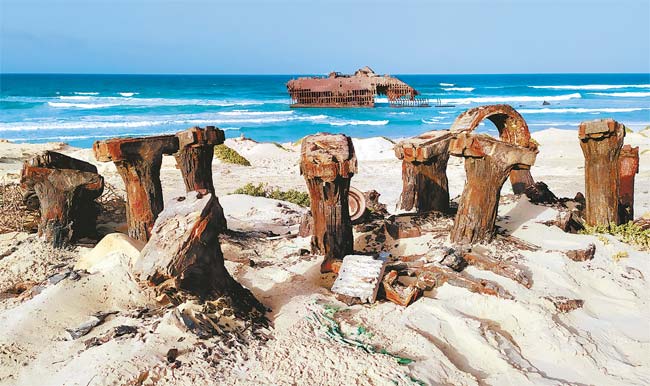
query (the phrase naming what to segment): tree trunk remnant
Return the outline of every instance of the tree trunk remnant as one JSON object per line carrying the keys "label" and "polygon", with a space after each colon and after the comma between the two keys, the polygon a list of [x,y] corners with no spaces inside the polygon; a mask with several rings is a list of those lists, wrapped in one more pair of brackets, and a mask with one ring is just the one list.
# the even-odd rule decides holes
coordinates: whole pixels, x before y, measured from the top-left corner
{"label": "tree trunk remnant", "polygon": [[639,147],[632,148],[630,145],[623,145],[619,158],[619,214],[621,223],[626,223],[634,220],[634,190],[635,176],[639,171]]}
{"label": "tree trunk remnant", "polygon": [[580,123],[578,136],[579,134],[580,143],[585,159],[585,191],[586,201],[585,220],[588,225],[598,225],[619,224],[619,157],[625,134],[625,126],[612,119],[603,119]]}
{"label": "tree trunk remnant", "polygon": [[229,306],[243,316],[251,313],[264,314],[265,308],[249,291],[232,278],[226,269],[218,236],[221,231],[219,223],[222,210],[215,196],[210,193],[198,192],[194,191],[168,201],[164,209],[159,215],[152,230],[151,237],[133,268],[135,275],[141,280],[164,291],[171,289],[188,292],[204,300],[225,297]]}
{"label": "tree trunk remnant", "polygon": [[[481,106],[467,110],[459,115],[454,122],[450,130],[454,133],[466,132],[473,131],[484,119],[488,119],[495,125],[499,132],[500,139],[505,142],[534,150],[538,147],[535,142],[531,140],[530,133],[527,124],[523,118],[512,106],[504,104],[492,105]],[[523,194],[526,188],[535,183],[529,169],[513,169],[510,174],[510,179],[514,194]]]}
{"label": "tree trunk remnant", "polygon": [[97,160],[103,162],[113,161],[125,184],[126,192],[127,219],[129,236],[138,240],[147,241],[156,218],[163,209],[162,189],[160,179],[160,170],[163,154],[174,154],[179,150],[178,139],[174,134],[139,138],[118,138],[94,142],[93,150]]}
{"label": "tree trunk remnant", "polygon": [[[186,188],[186,191],[205,191],[214,195],[218,205],[220,205],[216,196],[213,180],[212,169],[212,162],[214,154],[214,146],[223,143],[225,138],[223,131],[213,126],[206,126],[206,128],[194,127],[187,129],[176,134],[179,144],[179,151],[174,154],[178,167],[181,171]],[[219,223],[223,230],[227,229],[227,223],[222,209],[222,213]]]}
{"label": "tree trunk remnant", "polygon": [[331,272],[334,261],[343,259],[343,257],[353,252],[353,242],[352,227],[349,212],[348,195],[351,178],[357,170],[357,161],[352,142],[350,137],[340,134],[319,133],[305,137],[302,143],[301,154],[300,170],[305,179],[309,191],[311,203],[311,211],[313,218],[313,231],[311,243],[312,253],[325,255],[324,261],[321,266],[321,272]]}
{"label": "tree trunk remnant", "polygon": [[463,244],[472,244],[478,242],[488,242],[493,239],[495,232],[495,225],[501,188],[512,170],[530,168],[534,163],[537,152],[536,148],[527,148],[500,141],[487,135],[474,135],[467,133],[460,133],[450,144],[450,153],[455,156],[465,157],[465,167],[467,178],[451,233],[451,242]]}
{"label": "tree trunk remnant", "polygon": [[80,238],[87,236],[91,237],[96,236],[96,221],[98,213],[97,205],[94,200],[102,194],[104,187],[104,181],[92,164],[54,152],[48,151],[36,156],[24,163],[21,175],[21,184],[28,192],[34,192],[38,200],[41,216],[38,233],[56,248],[61,248]]}
{"label": "tree trunk remnant", "polygon": [[403,189],[400,198],[400,208],[404,210],[411,210],[414,206],[418,213],[434,210],[444,212],[449,211],[449,199],[448,182],[446,171],[449,155],[448,150],[449,144],[453,136],[449,131],[430,131],[415,137],[401,141],[395,147],[395,153],[398,159],[402,159],[402,169]]}

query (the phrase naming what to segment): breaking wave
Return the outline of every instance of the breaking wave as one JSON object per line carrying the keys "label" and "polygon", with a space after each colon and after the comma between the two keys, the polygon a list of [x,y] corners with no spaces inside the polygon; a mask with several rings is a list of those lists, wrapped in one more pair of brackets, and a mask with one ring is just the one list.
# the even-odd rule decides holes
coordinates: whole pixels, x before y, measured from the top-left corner
{"label": "breaking wave", "polygon": [[451,83],[439,83],[440,86],[445,87],[452,87],[456,85],[452,83]]}
{"label": "breaking wave", "polygon": [[445,103],[459,104],[482,103],[493,103],[516,102],[531,102],[554,101],[559,101],[582,98],[582,96],[579,92],[570,94],[555,96],[516,96],[494,97],[491,96],[487,97],[476,97],[460,98],[442,99],[441,101]]}
{"label": "breaking wave", "polygon": [[334,120],[326,122],[333,126],[349,126],[347,125],[353,126],[362,125],[377,126],[381,126],[386,125],[390,122],[387,120],[376,120],[378,121],[370,120]]}
{"label": "breaking wave", "polygon": [[66,108],[76,108],[89,109],[102,108],[118,106],[116,104],[104,103],[105,104],[99,103],[80,103],[58,102],[48,102],[49,107]]}
{"label": "breaking wave", "polygon": [[551,114],[555,113],[559,114],[570,113],[619,113],[641,111],[646,110],[650,110],[650,108],[542,108],[540,109],[518,109],[517,111],[523,114]]}
{"label": "breaking wave", "polygon": [[448,91],[457,91],[470,92],[474,90],[476,88],[472,87],[449,87],[447,88],[443,88],[443,90]]}
{"label": "breaking wave", "polygon": [[135,95],[140,93],[134,92],[119,92],[120,95],[124,97],[133,97],[131,96]]}
{"label": "breaking wave", "polygon": [[613,93],[590,93],[590,95],[606,96],[615,97],[650,97],[650,92],[615,92]]}
{"label": "breaking wave", "polygon": [[97,92],[73,92],[73,94],[78,95],[98,95],[101,93]]}
{"label": "breaking wave", "polygon": [[566,90],[606,90],[611,89],[634,88],[650,88],[650,84],[619,85],[611,85],[595,84],[590,85],[562,85],[540,86],[529,86],[527,87],[538,89],[543,89]]}

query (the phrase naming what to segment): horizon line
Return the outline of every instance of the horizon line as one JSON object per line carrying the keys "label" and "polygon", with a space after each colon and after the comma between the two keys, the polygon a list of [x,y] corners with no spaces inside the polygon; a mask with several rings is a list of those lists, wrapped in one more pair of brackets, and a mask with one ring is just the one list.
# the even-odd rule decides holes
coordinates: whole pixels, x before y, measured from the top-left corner
{"label": "horizon line", "polygon": [[[129,73],[78,72],[0,72],[0,75],[122,75],[131,76],[135,75],[150,76],[245,76],[303,76],[326,75],[329,73],[230,73],[226,72],[222,73],[143,73],[139,72]],[[402,73],[396,72],[391,74],[398,75],[434,75],[455,76],[478,75],[650,75],[650,71],[647,72],[539,72],[491,73]]]}

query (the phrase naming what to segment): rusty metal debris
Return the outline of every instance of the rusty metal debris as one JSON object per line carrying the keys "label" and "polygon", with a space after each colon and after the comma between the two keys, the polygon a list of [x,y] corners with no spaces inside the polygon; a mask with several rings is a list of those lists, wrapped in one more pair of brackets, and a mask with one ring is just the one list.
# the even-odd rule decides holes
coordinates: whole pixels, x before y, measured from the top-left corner
{"label": "rusty metal debris", "polygon": [[621,223],[626,223],[634,219],[634,191],[635,175],[639,173],[639,146],[633,148],[629,145],[624,145],[621,149],[619,160],[619,214]]}
{"label": "rusty metal debris", "polygon": [[366,66],[358,70],[352,75],[346,75],[336,72],[330,73],[328,77],[304,77],[290,80],[287,84],[287,88],[292,100],[291,107],[375,107],[375,95],[386,95],[391,106],[421,107],[428,106],[428,100],[415,98],[420,93],[412,87],[398,79],[389,75],[376,75],[373,70]]}
{"label": "rusty metal debris", "polygon": [[384,272],[386,261],[382,259],[375,259],[371,256],[359,255],[349,255],[344,257],[343,261],[338,271],[338,275],[331,289],[332,292],[342,296],[342,300],[347,303],[356,302],[357,298],[359,303],[372,303],[375,301]]}

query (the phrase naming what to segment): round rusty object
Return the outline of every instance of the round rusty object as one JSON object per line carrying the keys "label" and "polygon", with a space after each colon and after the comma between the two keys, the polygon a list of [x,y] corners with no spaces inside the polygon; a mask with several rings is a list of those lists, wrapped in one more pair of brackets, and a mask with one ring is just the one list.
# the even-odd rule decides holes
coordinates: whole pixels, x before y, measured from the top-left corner
{"label": "round rusty object", "polygon": [[351,221],[355,221],[361,218],[364,214],[366,210],[366,202],[364,194],[359,190],[351,186],[349,190],[348,200],[349,212]]}

